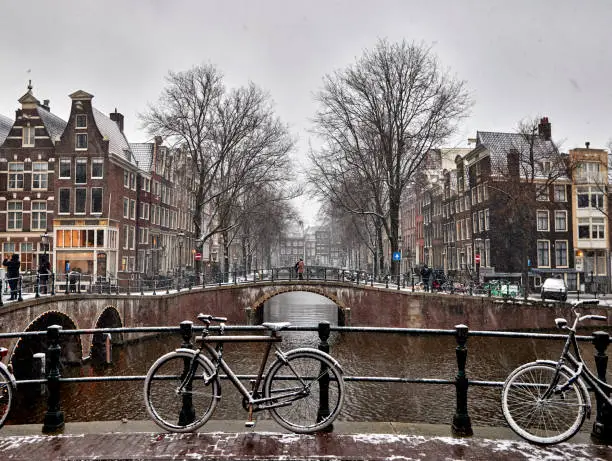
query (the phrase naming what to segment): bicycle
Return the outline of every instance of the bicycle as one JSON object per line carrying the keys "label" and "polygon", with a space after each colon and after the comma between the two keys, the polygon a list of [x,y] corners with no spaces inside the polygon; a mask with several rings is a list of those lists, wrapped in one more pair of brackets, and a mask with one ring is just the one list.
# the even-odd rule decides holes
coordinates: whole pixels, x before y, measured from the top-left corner
{"label": "bicycle", "polygon": [[[282,341],[280,331],[290,326],[289,322],[263,323],[264,327],[269,331],[268,335],[229,336],[224,334],[226,318],[200,314],[196,317],[206,325],[201,336],[196,338],[197,349],[181,348],[160,357],[149,369],[144,384],[145,405],[149,414],[157,425],[171,432],[193,432],[206,423],[212,415],[221,396],[220,369],[243,397],[242,406],[248,413],[247,427],[254,427],[253,413],[264,410],[269,410],[274,420],[286,429],[296,433],[311,433],[324,430],[336,419],[342,407],[345,393],[342,369],[336,360],[326,353],[313,348],[299,348],[284,352],[276,345]],[[267,344],[256,379],[251,380],[251,391],[247,389],[223,358],[223,345],[227,342],[262,342]],[[214,336],[208,334],[211,322],[219,322],[219,334]],[[273,345],[276,359],[263,374]]]}
{"label": "bicycle", "polygon": [[586,416],[590,417],[591,403],[587,385],[610,406],[612,401],[609,396],[612,386],[602,381],[588,369],[581,356],[575,336],[578,323],[587,320],[607,320],[606,316],[589,314],[581,316],[577,310],[581,305],[598,304],[599,300],[584,300],[573,303],[572,308],[575,318],[572,326],[563,318],[555,318],[557,328],[569,331],[559,361],[540,360],[522,365],[510,373],[502,388],[502,410],[506,420],[514,432],[530,442],[541,445],[549,445],[565,441],[577,433],[582,425]]}
{"label": "bicycle", "polygon": [[8,349],[0,346],[0,428],[4,425],[10,412],[13,400],[13,395],[16,389],[16,381],[14,375],[6,365],[2,361],[8,353]]}

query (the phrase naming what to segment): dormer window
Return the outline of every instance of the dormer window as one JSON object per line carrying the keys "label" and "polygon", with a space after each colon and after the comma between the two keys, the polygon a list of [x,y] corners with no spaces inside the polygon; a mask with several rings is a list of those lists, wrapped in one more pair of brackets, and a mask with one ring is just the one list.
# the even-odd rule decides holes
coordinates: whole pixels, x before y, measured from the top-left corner
{"label": "dormer window", "polygon": [[88,147],[88,135],[85,133],[80,133],[76,134],[76,149],[79,150],[86,150]]}
{"label": "dormer window", "polygon": [[30,126],[30,124],[27,124],[29,125],[23,127],[22,132],[22,147],[33,147],[35,144],[35,128]]}
{"label": "dormer window", "polygon": [[79,129],[83,129],[87,128],[87,115],[85,114],[77,114],[76,117],[76,128]]}

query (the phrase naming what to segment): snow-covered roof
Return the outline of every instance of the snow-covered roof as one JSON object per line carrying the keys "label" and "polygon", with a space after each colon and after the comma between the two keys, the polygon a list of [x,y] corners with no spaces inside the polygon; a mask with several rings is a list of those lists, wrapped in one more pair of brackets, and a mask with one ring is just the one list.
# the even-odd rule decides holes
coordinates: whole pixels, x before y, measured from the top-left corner
{"label": "snow-covered roof", "polygon": [[13,120],[0,114],[0,146],[3,144],[11,129],[13,124]]}

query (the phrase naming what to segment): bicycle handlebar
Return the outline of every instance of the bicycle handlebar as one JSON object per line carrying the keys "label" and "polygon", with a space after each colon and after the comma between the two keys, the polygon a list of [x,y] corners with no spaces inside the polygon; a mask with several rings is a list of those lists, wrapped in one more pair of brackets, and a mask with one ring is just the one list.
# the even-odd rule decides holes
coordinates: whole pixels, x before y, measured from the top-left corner
{"label": "bicycle handlebar", "polygon": [[217,317],[210,315],[206,315],[201,313],[197,315],[197,319],[205,323],[209,324],[211,322],[215,322],[224,323],[228,322],[226,317]]}
{"label": "bicycle handlebar", "polygon": [[599,303],[599,299],[583,299],[585,300],[580,300],[572,302],[572,308],[574,308],[578,307],[582,305],[598,305]]}

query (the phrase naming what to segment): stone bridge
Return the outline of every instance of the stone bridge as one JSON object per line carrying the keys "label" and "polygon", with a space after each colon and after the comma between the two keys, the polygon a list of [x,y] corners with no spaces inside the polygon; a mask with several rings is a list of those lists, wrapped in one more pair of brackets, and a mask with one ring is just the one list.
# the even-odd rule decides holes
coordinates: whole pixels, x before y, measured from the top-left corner
{"label": "stone bridge", "polygon": [[[229,324],[257,324],[261,322],[264,303],[274,296],[291,291],[303,291],[315,293],[332,300],[338,307],[339,325],[414,328],[450,329],[459,324],[466,324],[473,330],[513,330],[551,328],[555,317],[570,315],[565,305],[505,301],[495,298],[413,292],[335,281],[269,281],[234,285],[207,287],[155,295],[137,295],[61,294],[6,304],[0,311],[0,333],[45,330],[49,325],[58,324],[65,329],[79,329],[150,326],[178,326],[182,320],[195,320],[198,313],[209,313],[228,317]],[[92,344],[101,339],[95,335],[62,336],[65,361],[77,362],[90,356]],[[13,359],[29,361],[33,353],[44,349],[45,338],[15,339],[6,344]],[[112,337],[114,344],[140,336],[136,333]],[[599,307],[588,311],[605,314],[606,308]]]}

